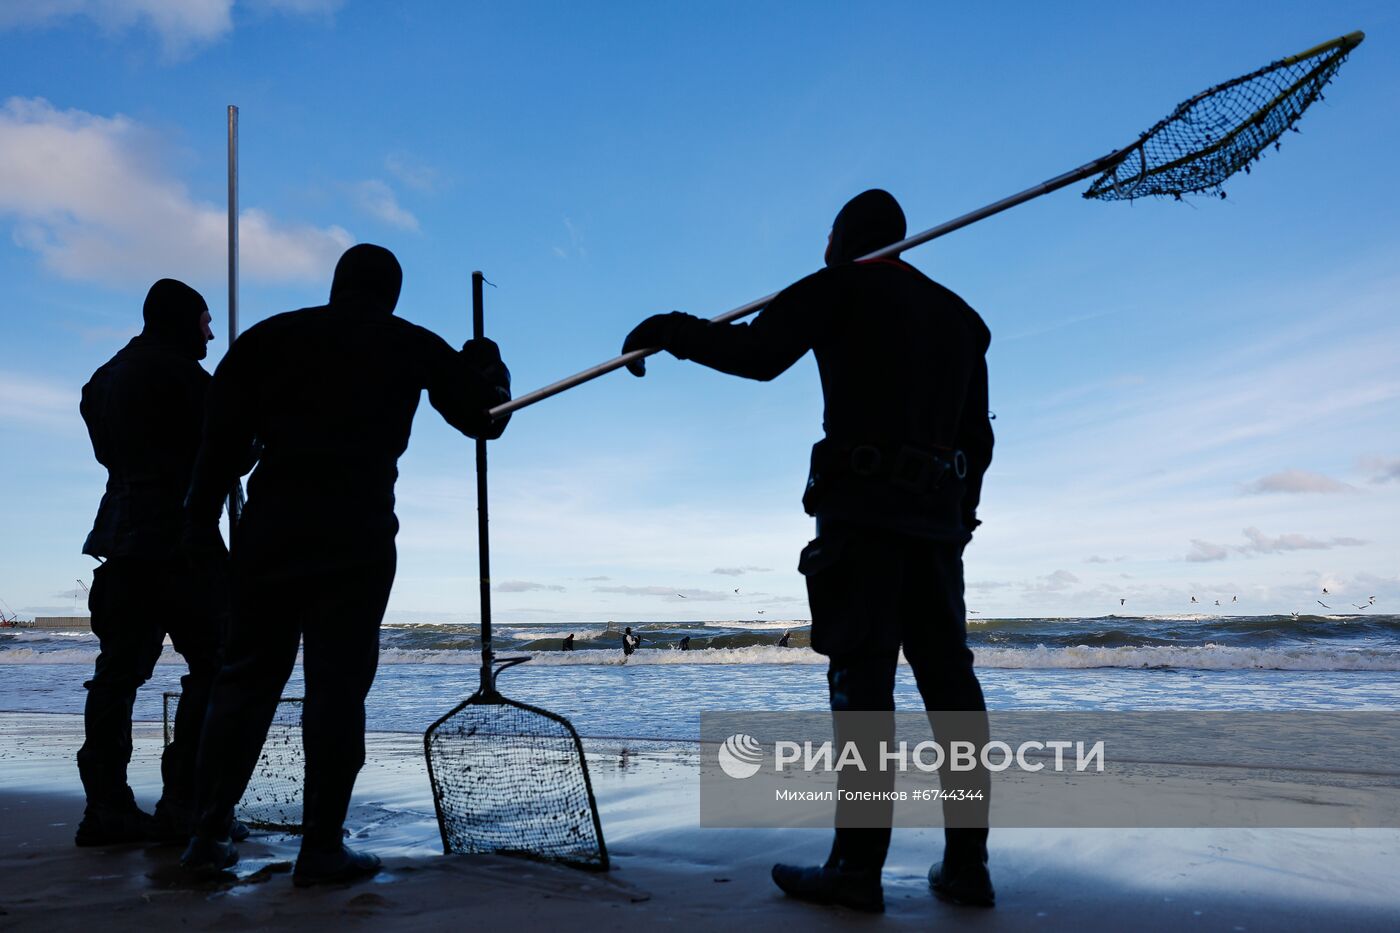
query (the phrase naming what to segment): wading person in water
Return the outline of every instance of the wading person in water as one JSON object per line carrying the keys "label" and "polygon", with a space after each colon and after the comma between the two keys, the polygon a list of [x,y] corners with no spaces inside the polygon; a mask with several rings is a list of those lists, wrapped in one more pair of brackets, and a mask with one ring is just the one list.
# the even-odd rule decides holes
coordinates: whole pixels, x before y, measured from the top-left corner
{"label": "wading person in water", "polygon": [[328,305],[278,314],[243,333],[216,370],[210,393],[203,444],[186,506],[189,546],[196,551],[222,550],[217,524],[220,501],[239,474],[237,454],[257,438],[261,454],[232,550],[233,618],[227,656],[213,689],[198,762],[198,823],[181,864],[195,871],[222,870],[238,860],[228,832],[235,805],[244,792],[301,644],[305,679],[303,722],[306,761],[303,836],[292,879],[299,885],[353,880],[378,870],[378,858],[343,846],[342,828],[356,776],[364,762],[365,701],[379,660],[379,630],[396,567],[394,495],[398,459],[406,448],[422,391],[449,424],[470,437],[498,438],[506,421],[491,422],[486,409],[509,399],[509,375],[493,342],[474,339],[455,352],[438,336],[393,314],[403,277],[391,252],[371,244],[349,248],[337,265]]}
{"label": "wading person in water", "polygon": [[[858,258],[905,238],[905,216],[892,195],[870,189],[844,205],[833,224],[825,256],[827,268],[799,281],[775,297],[751,324],[717,324],[678,312],[649,317],[627,336],[622,351],[656,348],[736,376],[770,381],[813,350],[823,386],[825,437],[814,446],[804,506],[816,519],[816,537],[803,552],[799,569],[808,577],[812,649],[829,656],[829,697],[832,711],[893,711],[893,689],[900,648],[910,663],[927,711],[971,712],[973,716],[932,717],[939,741],[986,741],[985,704],[966,639],[962,552],[976,526],[982,479],[992,456],[985,358],[991,335],[981,319],[962,299],[895,256],[857,263]],[[772,878],[791,897],[873,911],[884,910],[880,873],[889,846],[891,803],[863,804],[848,808],[838,805],[836,838],[826,863],[810,867],[775,865]],[[954,773],[944,768],[942,786],[979,794],[981,801],[945,802],[945,857],[929,871],[934,892],[958,902],[990,906],[995,899],[987,868],[986,771]],[[863,780],[860,790],[892,787],[893,774],[878,773]],[[866,737],[860,747],[864,760],[874,760],[877,743]],[[640,359],[628,365],[635,375],[646,373]],[[852,813],[868,828],[850,828]],[[835,738],[844,742],[839,714]],[[842,771],[841,787],[855,786]]]}

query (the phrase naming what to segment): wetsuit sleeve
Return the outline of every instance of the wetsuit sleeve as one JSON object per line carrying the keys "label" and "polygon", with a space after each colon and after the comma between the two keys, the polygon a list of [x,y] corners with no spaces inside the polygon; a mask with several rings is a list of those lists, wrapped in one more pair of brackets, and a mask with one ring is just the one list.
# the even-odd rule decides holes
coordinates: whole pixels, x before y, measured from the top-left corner
{"label": "wetsuit sleeve", "polygon": [[216,369],[208,390],[202,439],[185,505],[186,521],[195,527],[206,528],[217,525],[225,499],[238,478],[252,468],[255,461],[255,432],[253,419],[251,374],[257,371],[257,343],[246,334],[234,344]]}
{"label": "wetsuit sleeve", "polygon": [[990,421],[988,391],[988,374],[984,353],[978,357],[972,373],[959,424],[957,445],[963,452],[967,460],[962,516],[964,528],[970,533],[979,523],[976,513],[980,500],[983,477],[992,460],[994,437]]}
{"label": "wetsuit sleeve", "polygon": [[498,346],[489,339],[471,340],[459,351],[453,351],[445,341],[433,334],[427,333],[426,346],[429,402],[453,428],[473,438],[495,439],[501,436],[510,420],[509,416],[494,420],[487,415],[487,410],[511,399],[509,371],[502,361]]}
{"label": "wetsuit sleeve", "polygon": [[804,278],[778,294],[751,323],[718,324],[699,318],[686,316],[678,321],[664,348],[680,359],[688,359],[729,374],[762,381],[771,380],[789,368],[822,339],[830,325],[836,300],[834,280],[823,271]]}

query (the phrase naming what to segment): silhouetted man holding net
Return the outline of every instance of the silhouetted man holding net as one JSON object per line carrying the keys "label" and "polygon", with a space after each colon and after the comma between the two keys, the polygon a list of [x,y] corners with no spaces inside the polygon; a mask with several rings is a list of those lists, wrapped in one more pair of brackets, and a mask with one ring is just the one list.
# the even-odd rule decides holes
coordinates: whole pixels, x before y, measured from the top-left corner
{"label": "silhouetted man holding net", "polygon": [[[829,692],[832,711],[894,711],[893,690],[901,646],[929,711],[965,711],[972,716],[931,716],[939,741],[986,741],[985,705],[966,640],[961,553],[975,526],[982,479],[992,456],[985,357],[991,335],[979,316],[958,297],[899,259],[853,260],[905,238],[904,213],[890,193],[872,189],[846,203],[833,223],[824,268],[778,294],[751,324],[719,324],[677,312],[650,317],[627,336],[622,352],[656,347],[721,371],[752,379],[773,380],[811,349],[816,357],[825,397],[824,438],[814,448],[804,507],[816,518],[817,537],[803,552],[799,569],[808,577],[812,648],[829,656]],[[836,839],[826,864],[814,867],[774,866],[774,881],[792,897],[868,910],[884,909],[880,875],[890,840],[891,803],[838,805]],[[986,866],[986,772],[955,774],[941,772],[944,787],[980,793],[980,802],[945,804],[945,859],[929,871],[934,891],[961,902],[990,905],[994,897]],[[841,787],[877,791],[892,786],[893,775],[883,771],[861,780],[842,770]],[[877,760],[875,736],[860,736],[864,761]],[[839,714],[835,729],[838,745],[847,739]],[[643,360],[628,365],[643,376]]]}
{"label": "silhouetted man holding net", "polygon": [[494,342],[474,339],[456,353],[438,335],[393,315],[403,278],[396,258],[382,247],[364,244],[350,248],[337,263],[329,304],[276,315],[242,334],[214,373],[205,432],[187,505],[189,546],[198,551],[221,548],[216,525],[220,501],[238,476],[237,452],[256,437],[261,454],[232,547],[233,623],[227,658],[214,687],[198,764],[199,822],[181,864],[191,870],[223,870],[238,860],[227,829],[251,775],[301,644],[305,682],[303,725],[305,768],[303,838],[293,877],[297,885],[353,880],[378,870],[378,858],[343,846],[342,829],[356,776],[364,761],[365,699],[376,672],[380,628],[396,567],[394,484],[422,391],[448,423],[470,437],[500,437],[506,420],[491,421],[485,410],[509,399],[509,374]]}
{"label": "silhouetted man holding net", "polygon": [[[91,625],[102,646],[92,679],[86,682],[85,742],[76,756],[88,803],[74,840],[81,846],[187,836],[192,822],[195,757],[209,690],[217,669],[224,589],[216,584],[222,568],[216,565],[190,566],[178,556],[183,504],[199,446],[209,374],[199,365],[213,336],[207,304],[197,291],[180,282],[164,278],[151,286],[143,307],[144,330],[95,373],[82,392],[81,409],[97,459],[108,471],[106,490],[83,552],[106,561],[96,568],[90,594]],[[162,756],[163,792],[153,818],[138,808],[126,779],[132,751],[132,711],[137,691],[152,675],[167,634],[187,664],[173,738]]]}

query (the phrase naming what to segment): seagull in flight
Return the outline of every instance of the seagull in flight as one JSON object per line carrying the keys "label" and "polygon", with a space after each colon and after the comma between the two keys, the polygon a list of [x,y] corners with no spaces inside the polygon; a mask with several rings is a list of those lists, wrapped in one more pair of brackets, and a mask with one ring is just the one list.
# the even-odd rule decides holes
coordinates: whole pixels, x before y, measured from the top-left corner
{"label": "seagull in flight", "polygon": [[1330,609],[1333,608],[1324,603],[1320,600],[1319,601],[1318,599],[1317,604],[1322,606],[1326,608]]}
{"label": "seagull in flight", "polygon": [[1195,596],[1191,596],[1190,599],[1190,603],[1193,604],[1197,604],[1198,600]]}
{"label": "seagull in flight", "polygon": [[759,610],[758,609],[757,614],[765,614],[766,610]]}
{"label": "seagull in flight", "polygon": [[1125,605],[1125,601],[1126,602],[1125,598],[1120,598],[1120,607]]}
{"label": "seagull in flight", "polygon": [[1322,589],[1322,594],[1325,595],[1329,595],[1329,591],[1328,588],[1324,587]]}
{"label": "seagull in flight", "polygon": [[739,588],[735,588],[734,591],[735,594],[739,594],[740,591]]}
{"label": "seagull in flight", "polygon": [[675,595],[680,598],[685,599],[687,598],[684,594],[680,593],[676,593]]}
{"label": "seagull in flight", "polygon": [[1238,597],[1236,596],[1232,596],[1231,602],[1233,603],[1237,602]]}
{"label": "seagull in flight", "polygon": [[1370,607],[1370,604],[1353,604],[1356,609],[1364,610]]}

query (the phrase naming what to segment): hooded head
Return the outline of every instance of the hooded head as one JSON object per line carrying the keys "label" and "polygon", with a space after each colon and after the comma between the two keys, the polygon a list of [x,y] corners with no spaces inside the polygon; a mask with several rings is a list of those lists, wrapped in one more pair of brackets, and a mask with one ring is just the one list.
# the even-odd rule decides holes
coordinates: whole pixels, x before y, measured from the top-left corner
{"label": "hooded head", "polygon": [[330,305],[352,305],[391,314],[397,304],[402,282],[402,270],[393,253],[383,247],[371,244],[358,244],[347,250],[337,263],[330,294]]}
{"label": "hooded head", "polygon": [[825,259],[828,266],[852,261],[871,252],[904,239],[906,235],[906,222],[904,214],[895,198],[883,189],[870,189],[849,200],[838,214],[833,224]]}
{"label": "hooded head", "polygon": [[173,346],[197,361],[206,357],[208,340],[205,317],[208,311],[207,303],[196,290],[177,280],[161,279],[150,288],[143,306],[144,327],[141,335]]}

